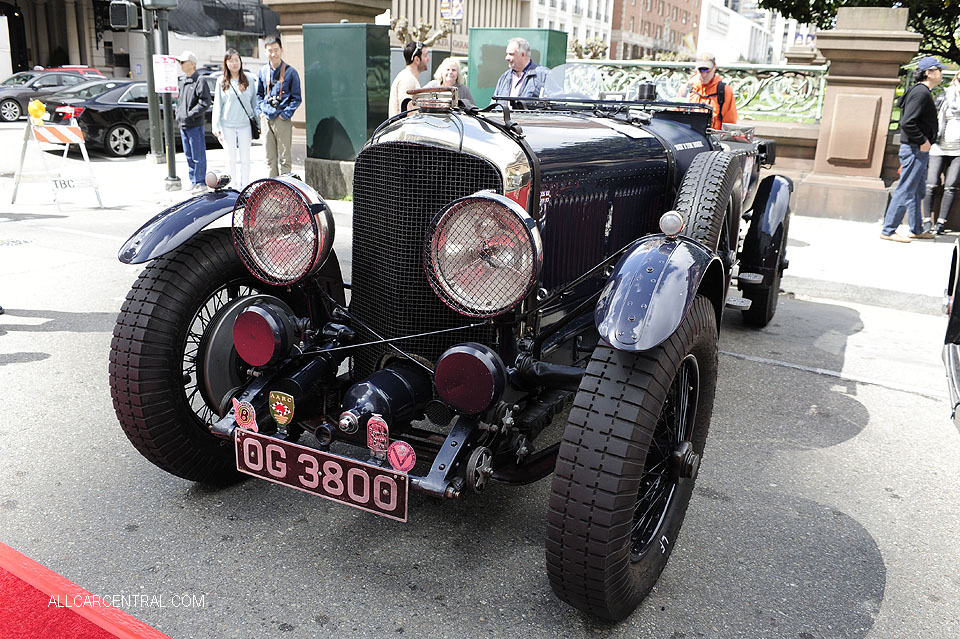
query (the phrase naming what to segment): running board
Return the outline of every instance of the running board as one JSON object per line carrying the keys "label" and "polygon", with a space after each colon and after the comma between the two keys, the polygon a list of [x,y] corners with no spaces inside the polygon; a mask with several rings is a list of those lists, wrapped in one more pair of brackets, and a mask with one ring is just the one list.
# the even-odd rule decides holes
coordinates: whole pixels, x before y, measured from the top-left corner
{"label": "running board", "polygon": [[752,301],[742,297],[730,295],[726,301],[726,307],[737,310],[745,311],[750,309]]}

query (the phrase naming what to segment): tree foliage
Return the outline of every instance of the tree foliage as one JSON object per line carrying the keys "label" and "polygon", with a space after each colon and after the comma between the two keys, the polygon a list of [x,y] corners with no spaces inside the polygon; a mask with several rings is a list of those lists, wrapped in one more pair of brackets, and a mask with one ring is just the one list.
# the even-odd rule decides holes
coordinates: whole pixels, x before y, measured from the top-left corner
{"label": "tree foliage", "polygon": [[909,9],[909,27],[924,37],[920,45],[920,53],[934,55],[960,64],[960,0],[903,0],[899,2],[892,0],[760,0],[759,4],[764,9],[775,10],[787,17],[796,19],[800,23],[814,24],[821,29],[833,29],[838,8],[843,7],[901,7]]}

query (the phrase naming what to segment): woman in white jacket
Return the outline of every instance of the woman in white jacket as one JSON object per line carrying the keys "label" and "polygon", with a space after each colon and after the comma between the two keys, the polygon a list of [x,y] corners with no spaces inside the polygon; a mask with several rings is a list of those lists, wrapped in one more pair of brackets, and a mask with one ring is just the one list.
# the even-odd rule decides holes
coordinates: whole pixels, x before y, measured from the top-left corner
{"label": "woman in white jacket", "polygon": [[[924,220],[924,231],[930,230],[934,220],[936,220],[935,233],[941,236],[944,232],[947,220],[960,183],[960,73],[957,73],[947,89],[938,112],[939,130],[937,142],[931,146],[923,208],[927,216]],[[941,174],[944,174],[943,192],[938,215],[932,209],[934,191],[939,186]]]}
{"label": "woman in white jacket", "polygon": [[250,150],[252,139],[250,120],[254,116],[257,96],[255,82],[243,69],[242,61],[237,51],[231,48],[226,51],[223,64],[223,75],[217,83],[214,98],[212,118],[212,131],[227,151],[228,174],[233,178],[238,178],[235,172],[238,153],[240,164],[239,181],[233,184],[240,190],[249,183],[250,163]]}

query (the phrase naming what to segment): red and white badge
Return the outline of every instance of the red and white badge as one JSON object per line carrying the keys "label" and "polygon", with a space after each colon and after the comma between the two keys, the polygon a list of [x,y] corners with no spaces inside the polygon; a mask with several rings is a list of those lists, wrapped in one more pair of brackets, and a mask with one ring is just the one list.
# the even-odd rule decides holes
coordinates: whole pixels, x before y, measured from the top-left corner
{"label": "red and white badge", "polygon": [[416,453],[412,446],[406,442],[398,440],[392,443],[387,450],[387,459],[393,469],[406,473],[413,469],[416,463]]}
{"label": "red and white badge", "polygon": [[254,408],[251,403],[245,401],[241,402],[234,398],[232,399],[234,410],[236,423],[240,427],[254,432],[258,432],[257,420]]}
{"label": "red and white badge", "polygon": [[381,455],[387,451],[389,442],[389,429],[385,420],[378,414],[372,414],[368,420],[367,427],[367,445],[372,453]]}

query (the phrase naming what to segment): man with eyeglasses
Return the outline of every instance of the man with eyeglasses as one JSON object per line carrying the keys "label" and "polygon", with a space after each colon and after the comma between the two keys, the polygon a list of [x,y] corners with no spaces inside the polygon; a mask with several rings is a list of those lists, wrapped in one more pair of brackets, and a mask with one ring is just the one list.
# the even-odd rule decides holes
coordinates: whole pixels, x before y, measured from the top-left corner
{"label": "man with eyeglasses", "polygon": [[404,100],[408,98],[408,91],[422,87],[417,76],[428,68],[430,57],[428,51],[422,42],[409,42],[404,46],[403,55],[407,66],[397,75],[391,86],[388,107],[388,113],[390,117],[399,114],[402,110]]}
{"label": "man with eyeglasses", "polygon": [[723,123],[737,124],[738,115],[732,88],[724,82],[718,73],[715,57],[709,53],[699,53],[695,62],[696,73],[690,78],[685,88],[680,90],[680,97],[685,98],[688,102],[704,104],[711,106],[713,113],[712,128],[720,130]]}

